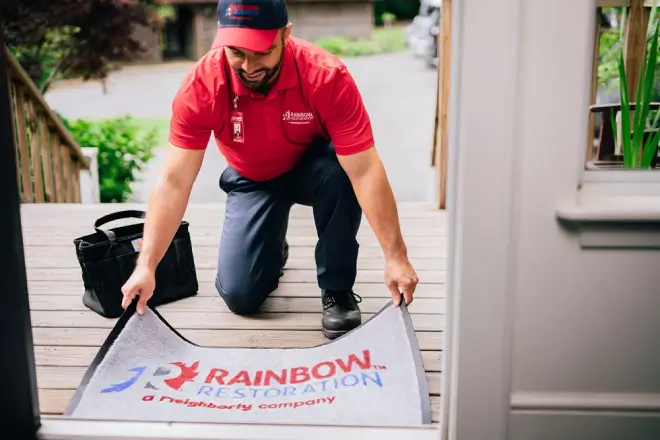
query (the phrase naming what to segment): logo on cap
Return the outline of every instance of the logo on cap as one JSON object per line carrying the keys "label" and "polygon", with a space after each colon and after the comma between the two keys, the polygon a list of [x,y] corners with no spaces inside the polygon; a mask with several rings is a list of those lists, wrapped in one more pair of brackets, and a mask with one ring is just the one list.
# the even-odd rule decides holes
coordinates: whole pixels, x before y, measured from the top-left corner
{"label": "logo on cap", "polygon": [[225,16],[229,17],[232,19],[247,19],[253,18],[259,16],[260,9],[259,6],[253,5],[241,5],[233,3],[227,6],[225,13]]}

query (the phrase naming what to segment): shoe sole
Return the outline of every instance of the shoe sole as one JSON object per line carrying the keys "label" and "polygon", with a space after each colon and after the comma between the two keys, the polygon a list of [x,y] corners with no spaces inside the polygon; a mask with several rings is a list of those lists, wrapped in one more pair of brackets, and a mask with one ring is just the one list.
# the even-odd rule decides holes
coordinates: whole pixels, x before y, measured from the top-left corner
{"label": "shoe sole", "polygon": [[348,333],[358,327],[357,325],[356,327],[348,330],[329,330],[323,327],[322,328],[322,332],[325,337],[329,339],[335,339]]}
{"label": "shoe sole", "polygon": [[344,330],[328,330],[324,328],[322,328],[322,332],[325,337],[331,340],[332,340],[344,335],[350,331]]}

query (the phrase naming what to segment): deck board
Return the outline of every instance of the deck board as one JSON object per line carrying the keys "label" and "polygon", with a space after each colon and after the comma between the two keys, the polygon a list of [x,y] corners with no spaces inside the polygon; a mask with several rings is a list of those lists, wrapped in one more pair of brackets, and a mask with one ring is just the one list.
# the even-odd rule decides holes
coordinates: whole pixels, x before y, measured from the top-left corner
{"label": "deck board", "polygon": [[[320,309],[315,312],[274,312],[270,311],[252,319],[248,319],[228,312],[207,311],[194,313],[196,321],[192,321],[190,312],[176,308],[176,304],[169,304],[158,309],[168,322],[177,328],[220,330],[247,329],[255,330],[260,329],[273,329],[284,330],[294,328],[298,330],[318,330]],[[33,308],[31,313],[32,321],[35,326],[47,328],[90,328],[109,329],[114,326],[114,321],[104,318],[89,310],[73,311],[63,310],[37,310]],[[433,314],[412,314],[412,321],[417,331],[441,331],[444,326],[444,316]],[[363,307],[363,320],[370,318],[375,312],[365,313]],[[308,298],[302,298],[294,301],[299,302]],[[284,298],[290,304],[291,300]],[[71,295],[67,298],[76,298]]]}
{"label": "deck board", "polygon": [[[46,280],[29,280],[28,285],[30,294],[46,294],[51,295],[55,293],[59,295],[80,295],[81,281],[61,281],[57,283],[57,291],[53,292],[53,286],[52,281]],[[266,304],[270,304],[273,298],[319,298],[320,291],[315,284],[305,283],[282,283],[270,296],[271,301]],[[415,292],[416,299],[431,298],[439,299],[445,297],[445,284],[419,284]],[[383,298],[384,285],[376,283],[360,284],[359,295],[363,298]],[[199,284],[198,296],[217,296],[217,292],[214,283],[200,281]],[[411,309],[417,307],[418,301],[411,305]]]}
{"label": "deck board", "polygon": [[[73,245],[73,238],[92,233],[94,220],[118,209],[145,209],[144,205],[123,205],[27,204],[22,206],[23,233],[41,412],[48,414],[62,414],[82,376],[116,320],[103,318],[82,305],[83,284]],[[321,311],[320,291],[316,283],[314,248],[317,239],[311,209],[294,205],[287,235],[290,248],[290,257],[280,285],[266,301],[260,314],[251,318],[232,314],[217,294],[213,282],[217,261],[217,248],[222,228],[223,204],[190,205],[184,217],[189,223],[200,287],[198,296],[160,307],[159,312],[185,337],[198,344],[216,347],[287,348],[311,347],[328,341],[320,333]],[[410,309],[428,378],[434,422],[438,422],[445,321],[445,300],[447,221],[445,213],[423,205],[399,203],[401,225],[411,260],[420,277],[415,299]],[[365,321],[389,301],[389,291],[383,283],[384,259],[378,241],[364,218],[359,232],[360,252],[355,290],[362,298],[361,308]],[[109,226],[126,223],[118,220]]]}
{"label": "deck board", "polygon": [[[45,295],[30,295],[31,310],[73,310],[80,311],[89,310],[81,303],[79,296],[71,295],[47,294]],[[167,304],[160,306],[158,310],[184,310],[202,313],[211,310],[230,312],[224,301],[220,296],[215,296],[200,296],[193,300]],[[312,298],[300,298],[295,304],[293,299],[283,298],[272,298],[265,303],[264,311],[280,312],[284,311],[297,312],[304,312],[321,311],[321,305],[320,300]],[[441,299],[420,298],[419,304],[415,303],[410,304],[411,313],[430,313],[434,310],[444,310],[445,301]],[[368,298],[361,301],[361,309],[368,313],[375,313],[385,304],[381,298]],[[236,320],[245,320],[237,315]]]}
{"label": "deck board", "polygon": [[[80,268],[55,268],[49,269],[31,268],[27,273],[28,281],[37,280],[62,281],[74,281],[80,278]],[[283,283],[316,283],[316,274],[313,270],[305,269],[292,269],[288,268],[280,280]],[[443,284],[445,281],[445,272],[437,270],[416,270],[421,284]],[[357,283],[373,283],[382,284],[384,279],[382,269],[377,270],[373,269],[364,269],[357,272]],[[199,281],[206,282],[213,282],[216,275],[216,269],[197,269],[197,274]]]}

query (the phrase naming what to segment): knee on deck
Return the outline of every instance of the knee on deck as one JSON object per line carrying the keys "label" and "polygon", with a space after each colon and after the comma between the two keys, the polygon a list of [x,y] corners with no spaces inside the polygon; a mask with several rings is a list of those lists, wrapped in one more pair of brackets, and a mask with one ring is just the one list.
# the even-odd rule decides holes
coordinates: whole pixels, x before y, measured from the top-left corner
{"label": "knee on deck", "polygon": [[248,280],[243,280],[221,279],[216,277],[215,285],[218,292],[225,302],[230,311],[238,315],[245,315],[257,313],[270,292],[276,288],[267,286],[261,285],[256,285]]}

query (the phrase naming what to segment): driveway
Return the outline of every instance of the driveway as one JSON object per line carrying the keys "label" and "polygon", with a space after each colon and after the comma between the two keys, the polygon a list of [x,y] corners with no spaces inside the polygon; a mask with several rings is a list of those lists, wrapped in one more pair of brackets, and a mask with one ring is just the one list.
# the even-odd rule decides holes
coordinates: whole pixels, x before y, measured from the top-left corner
{"label": "driveway", "polygon": [[[436,92],[436,73],[422,61],[414,58],[407,52],[345,59],[346,64],[357,82],[370,115],[375,133],[376,143],[398,201],[429,201],[432,197],[433,174],[429,159],[432,147]],[[122,116],[128,114],[138,117],[170,117],[172,99],[182,79],[192,65],[189,61],[151,66],[136,66],[127,68],[111,76],[107,81],[108,93],[103,95],[100,83],[68,84],[52,89],[45,98],[51,106],[65,116],[71,118],[101,118]],[[191,195],[191,203],[203,203],[222,201],[225,197],[216,184],[225,162],[212,141],[207,151],[204,163]],[[159,149],[138,183],[134,184],[135,199],[146,202],[164,158],[164,149]]]}

